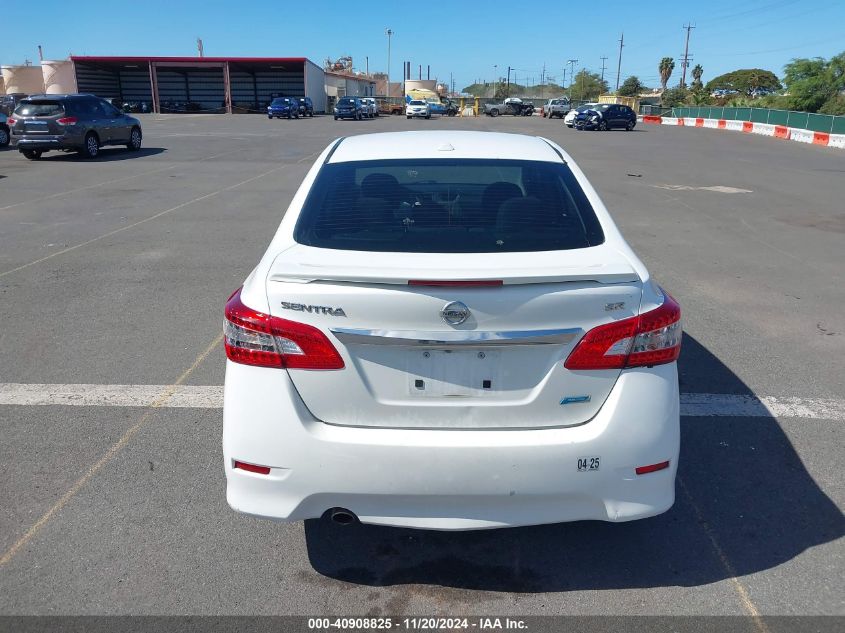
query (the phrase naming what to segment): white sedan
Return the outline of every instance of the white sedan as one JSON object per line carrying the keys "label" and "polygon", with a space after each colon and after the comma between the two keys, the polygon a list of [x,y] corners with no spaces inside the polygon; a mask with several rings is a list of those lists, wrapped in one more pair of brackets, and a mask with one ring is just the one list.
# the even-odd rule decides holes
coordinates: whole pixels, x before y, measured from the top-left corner
{"label": "white sedan", "polygon": [[408,119],[415,117],[423,117],[427,119],[431,119],[431,111],[430,104],[422,100],[410,100],[406,106],[406,115]]}
{"label": "white sedan", "polygon": [[538,137],[480,132],[434,131],[360,135],[333,141],[316,160],[293,199],[265,255],[225,307],[226,365],[223,443],[228,502],[237,512],[289,522],[329,515],[336,523],[360,522],[448,530],[490,528],[580,520],[625,521],[661,514],[673,505],[679,450],[678,358],[682,337],[680,306],[657,284],[625,241],[586,176],[560,146]]}

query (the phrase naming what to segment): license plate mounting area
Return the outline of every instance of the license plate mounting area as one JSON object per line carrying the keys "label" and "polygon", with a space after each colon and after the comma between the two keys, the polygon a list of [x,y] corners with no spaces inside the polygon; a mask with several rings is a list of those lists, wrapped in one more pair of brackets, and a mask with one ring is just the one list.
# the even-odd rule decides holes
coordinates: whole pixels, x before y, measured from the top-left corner
{"label": "license plate mounting area", "polygon": [[407,351],[406,366],[409,395],[417,397],[486,397],[501,392],[501,350],[462,350],[433,348],[431,349],[416,349]]}

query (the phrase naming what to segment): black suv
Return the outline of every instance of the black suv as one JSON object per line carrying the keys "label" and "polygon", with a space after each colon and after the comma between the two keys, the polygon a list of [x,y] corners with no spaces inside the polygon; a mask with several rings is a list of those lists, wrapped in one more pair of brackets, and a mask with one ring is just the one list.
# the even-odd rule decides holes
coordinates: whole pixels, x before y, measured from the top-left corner
{"label": "black suv", "polygon": [[305,116],[314,117],[314,112],[313,103],[310,97],[300,97],[298,99],[300,116]]}
{"label": "black suv", "polygon": [[104,99],[88,94],[73,94],[69,95],[33,95],[19,103],[8,121],[11,132],[11,142],[27,159],[34,160],[40,158],[43,152],[52,150],[77,151],[84,157],[93,158],[99,154],[100,147],[108,145],[124,145],[131,150],[138,150],[141,146],[142,134],[140,120],[127,115]]}
{"label": "black suv", "polygon": [[361,121],[364,117],[364,106],[358,97],[345,96],[339,99],[334,109],[334,120],[349,118]]}

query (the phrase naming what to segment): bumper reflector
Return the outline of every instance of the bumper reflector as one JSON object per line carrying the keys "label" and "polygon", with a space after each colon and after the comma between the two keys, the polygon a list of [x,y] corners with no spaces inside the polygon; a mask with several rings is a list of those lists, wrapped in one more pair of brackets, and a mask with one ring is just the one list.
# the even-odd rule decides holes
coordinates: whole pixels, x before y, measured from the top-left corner
{"label": "bumper reflector", "polygon": [[670,461],[665,461],[659,463],[645,466],[637,467],[635,470],[636,474],[639,475],[650,473],[669,468]]}
{"label": "bumper reflector", "polygon": [[270,467],[255,465],[247,463],[242,462],[235,460],[234,463],[234,469],[241,469],[246,471],[264,475],[268,475],[272,469]]}

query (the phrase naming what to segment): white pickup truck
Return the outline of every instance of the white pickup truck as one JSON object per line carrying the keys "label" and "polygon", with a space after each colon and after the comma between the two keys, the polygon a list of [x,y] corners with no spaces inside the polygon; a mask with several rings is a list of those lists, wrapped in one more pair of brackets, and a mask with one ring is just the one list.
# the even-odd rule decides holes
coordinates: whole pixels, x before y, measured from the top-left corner
{"label": "white pickup truck", "polygon": [[571,108],[569,99],[565,98],[555,98],[548,101],[543,108],[543,117],[554,118],[554,117],[563,118],[570,109]]}

